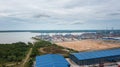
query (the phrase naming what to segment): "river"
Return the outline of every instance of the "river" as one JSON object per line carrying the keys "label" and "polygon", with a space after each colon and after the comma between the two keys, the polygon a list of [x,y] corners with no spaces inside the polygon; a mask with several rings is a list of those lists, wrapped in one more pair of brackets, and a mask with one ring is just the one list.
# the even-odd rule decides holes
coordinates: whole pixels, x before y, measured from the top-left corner
{"label": "river", "polygon": [[1,44],[10,43],[21,42],[25,42],[25,43],[29,42],[33,42],[35,41],[31,38],[33,37],[40,34],[41,33],[37,33],[25,32],[1,32],[0,35],[0,42]]}

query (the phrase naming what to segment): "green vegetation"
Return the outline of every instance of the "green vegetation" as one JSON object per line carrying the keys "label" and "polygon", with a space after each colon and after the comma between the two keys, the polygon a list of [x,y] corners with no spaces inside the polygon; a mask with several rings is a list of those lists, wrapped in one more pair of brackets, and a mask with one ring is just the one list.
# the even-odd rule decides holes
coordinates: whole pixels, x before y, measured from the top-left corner
{"label": "green vegetation", "polygon": [[19,43],[5,44],[0,44],[0,67],[9,66],[12,62],[14,66],[14,64],[19,64],[23,59],[26,55],[27,52],[31,45],[28,45],[22,42],[17,42]]}
{"label": "green vegetation", "polygon": [[50,42],[41,40],[34,43],[34,45],[33,50],[31,56],[33,58],[37,56],[37,55],[41,55],[42,53],[39,52],[38,49],[44,47],[51,46],[52,44]]}
{"label": "green vegetation", "polygon": [[[0,67],[7,67],[5,66],[10,67],[19,67],[23,62],[23,61],[27,55],[31,56],[27,58],[29,59],[27,60],[26,61],[24,67],[32,67],[34,60],[35,62],[35,58],[37,55],[50,54],[60,54],[64,56],[64,57],[68,57],[70,53],[74,52],[78,52],[76,51],[74,51],[74,50],[62,47],[55,44],[53,44],[50,42],[42,40],[36,40],[38,41],[33,44],[29,42],[27,43],[29,44],[26,44],[22,42],[15,43],[9,44],[0,44]],[[30,49],[32,49],[32,53],[31,54]],[[31,55],[28,54],[30,52]]]}
{"label": "green vegetation", "polygon": [[[78,52],[71,49],[62,47],[55,44],[53,44],[50,42],[42,40],[36,40],[38,41],[34,43],[33,46],[32,54],[30,56],[29,60],[25,65],[25,67],[32,67],[34,60],[35,62],[35,57],[39,55],[50,54],[61,54],[65,57],[68,57],[70,53],[74,52]],[[42,50],[41,51],[41,49],[42,49]]]}
{"label": "green vegetation", "polygon": [[71,49],[62,47],[55,44],[51,44],[53,43],[46,41],[40,40],[34,43],[34,45],[33,50],[31,56],[33,58],[37,56],[38,55],[49,54],[53,53],[51,54],[61,54],[66,57],[68,57],[69,53],[76,52],[78,52]]}

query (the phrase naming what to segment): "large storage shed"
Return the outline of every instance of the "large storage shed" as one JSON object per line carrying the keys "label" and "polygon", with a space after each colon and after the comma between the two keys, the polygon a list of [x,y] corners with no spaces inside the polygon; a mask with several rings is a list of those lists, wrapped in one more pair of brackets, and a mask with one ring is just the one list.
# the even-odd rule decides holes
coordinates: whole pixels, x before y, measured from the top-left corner
{"label": "large storage shed", "polygon": [[102,63],[109,62],[113,62],[120,61],[120,49],[111,49],[107,50],[102,50],[96,51],[86,52],[74,53],[70,54],[70,59],[74,61],[76,63],[80,65],[89,65]]}
{"label": "large storage shed", "polygon": [[66,61],[64,57],[58,54],[46,54],[48,55],[37,56],[36,58],[36,62],[35,67],[70,67],[70,64]]}

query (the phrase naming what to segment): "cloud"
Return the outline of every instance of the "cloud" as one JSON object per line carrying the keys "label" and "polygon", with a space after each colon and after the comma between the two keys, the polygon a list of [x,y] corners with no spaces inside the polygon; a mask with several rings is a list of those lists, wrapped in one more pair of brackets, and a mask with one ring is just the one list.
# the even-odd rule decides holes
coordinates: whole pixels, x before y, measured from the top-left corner
{"label": "cloud", "polygon": [[82,21],[76,21],[71,24],[75,25],[84,24],[84,22]]}
{"label": "cloud", "polygon": [[32,17],[36,18],[47,17],[51,17],[48,15],[43,15],[39,14]]}
{"label": "cloud", "polygon": [[[36,1],[30,0],[26,0],[22,1],[24,0],[19,1],[11,0],[11,2],[10,2],[7,0],[4,1],[1,1],[1,8],[0,6],[1,10],[0,11],[4,13],[5,15],[4,11],[5,12],[9,14],[18,16],[22,16],[22,18],[26,17],[30,17],[31,19],[31,16],[36,17],[42,17],[42,16],[46,17],[51,16],[57,18],[62,18],[60,19],[66,18],[66,19],[70,18],[77,19],[92,19],[97,17],[101,17],[102,15],[103,19],[105,17],[104,13],[105,14],[109,11],[113,12],[114,14],[114,11],[118,10],[117,6],[118,8],[120,5],[116,2],[119,2],[119,0],[108,0],[110,1],[106,0],[59,0],[61,1],[51,0],[50,2],[47,0],[34,0]],[[111,7],[111,4],[118,4],[116,5],[112,5]],[[98,13],[100,14],[97,14]]]}
{"label": "cloud", "polygon": [[85,24],[90,23],[89,21],[93,22],[97,22],[96,20],[100,21],[109,20],[113,20],[120,19],[120,4],[120,0],[49,0],[30,0],[10,0],[12,1],[6,0],[0,0],[0,22],[6,22],[7,20],[7,24],[9,22],[16,22],[27,24],[29,23],[34,24],[41,24],[64,25],[81,25]]}
{"label": "cloud", "polygon": [[79,25],[80,23],[80,25],[85,23],[85,21],[61,21],[63,22],[58,22],[55,24],[60,25],[69,25],[67,26],[72,25]]}
{"label": "cloud", "polygon": [[116,16],[120,15],[120,13],[112,13],[108,15],[114,16]]}

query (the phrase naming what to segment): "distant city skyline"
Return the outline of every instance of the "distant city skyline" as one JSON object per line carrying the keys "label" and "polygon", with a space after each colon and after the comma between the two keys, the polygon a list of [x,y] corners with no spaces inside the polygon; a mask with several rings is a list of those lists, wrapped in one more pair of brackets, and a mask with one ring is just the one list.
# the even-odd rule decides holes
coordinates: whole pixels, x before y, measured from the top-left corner
{"label": "distant city skyline", "polygon": [[0,0],[0,30],[95,30],[116,29],[120,29],[120,0]]}

